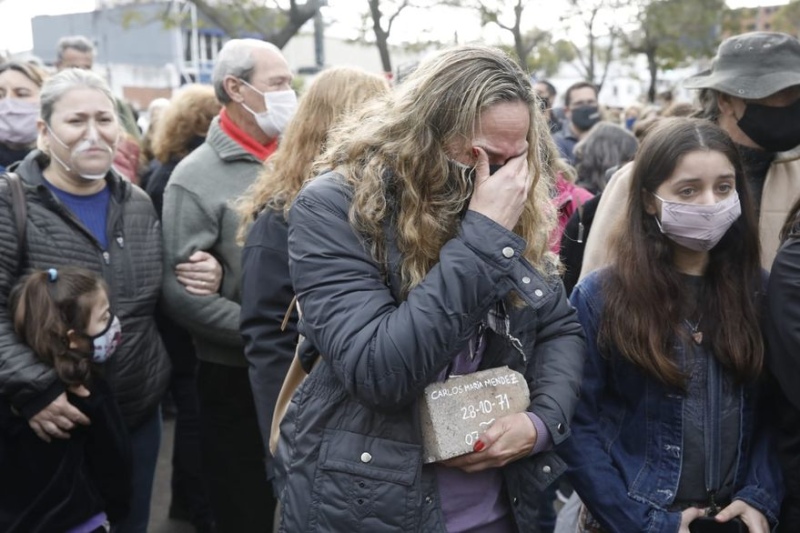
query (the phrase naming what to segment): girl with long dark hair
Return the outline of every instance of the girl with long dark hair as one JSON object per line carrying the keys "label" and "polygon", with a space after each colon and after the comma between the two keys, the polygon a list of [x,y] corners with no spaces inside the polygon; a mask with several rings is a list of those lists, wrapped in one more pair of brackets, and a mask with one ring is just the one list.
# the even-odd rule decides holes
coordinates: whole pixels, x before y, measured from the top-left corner
{"label": "girl with long dark hair", "polygon": [[758,311],[763,282],[760,268],[757,222],[737,149],[725,132],[706,120],[667,119],[648,135],[635,158],[625,229],[614,244],[615,264],[590,275],[577,286],[571,297],[587,335],[589,349],[581,399],[573,423],[573,436],[561,449],[571,480],[586,506],[582,522],[584,530],[689,532],[700,531],[741,531],[738,521],[752,533],[767,533],[776,522],[783,490],[777,460],[770,446],[768,432],[757,426],[763,418],[756,416],[757,388],[764,358]]}

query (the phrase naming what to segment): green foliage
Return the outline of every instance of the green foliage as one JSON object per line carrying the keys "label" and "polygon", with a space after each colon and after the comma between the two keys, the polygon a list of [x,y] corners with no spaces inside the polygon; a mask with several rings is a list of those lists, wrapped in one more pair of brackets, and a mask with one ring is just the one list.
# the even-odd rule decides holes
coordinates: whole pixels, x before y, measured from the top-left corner
{"label": "green foliage", "polygon": [[540,76],[550,77],[556,74],[561,64],[573,61],[576,57],[574,49],[571,43],[565,40],[561,39],[554,41],[550,38],[545,42],[541,43],[532,50],[527,63],[529,72],[536,73]]}
{"label": "green foliage", "polygon": [[724,19],[725,0],[639,0],[638,9],[637,28],[632,34],[620,34],[630,53],[643,54],[647,57],[651,78],[648,100],[655,101],[656,81],[659,70],[671,69],[688,63],[694,59],[713,55],[719,42]]}
{"label": "green foliage", "polygon": [[[277,2],[268,0],[188,0],[198,8],[198,27],[218,27],[228,36],[234,38],[255,34],[263,36],[264,40],[271,42],[281,49],[294,36],[305,23],[313,17],[324,3],[324,0],[307,0],[299,4],[297,0],[290,0],[288,9],[281,8]],[[145,17],[137,8],[143,4],[151,4],[153,0],[129,0],[121,21],[124,27],[147,24],[159,20],[166,28],[189,24],[189,9],[170,9],[171,3],[164,3],[164,10],[155,17]]]}
{"label": "green foliage", "polygon": [[794,0],[779,9],[774,16],[773,25],[774,30],[788,33],[796,37],[800,37],[800,0]]}
{"label": "green foliage", "polygon": [[725,0],[650,0],[641,2],[639,16],[639,29],[627,41],[631,51],[653,55],[659,68],[664,69],[674,68],[694,59],[713,55],[719,42],[725,4]]}

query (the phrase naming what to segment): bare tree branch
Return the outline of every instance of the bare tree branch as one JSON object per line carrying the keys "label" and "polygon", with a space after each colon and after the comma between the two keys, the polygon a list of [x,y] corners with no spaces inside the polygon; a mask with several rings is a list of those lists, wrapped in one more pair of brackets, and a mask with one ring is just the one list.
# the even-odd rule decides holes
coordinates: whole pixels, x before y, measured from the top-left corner
{"label": "bare tree branch", "polygon": [[[264,20],[254,17],[252,10],[241,2],[234,2],[234,6],[229,4],[227,8],[218,7],[207,0],[191,0],[209,21],[221,29],[230,37],[237,37],[241,34],[243,29],[248,29],[254,32],[264,32]],[[296,0],[291,0],[289,10],[277,9],[286,16],[286,22],[282,27],[270,30],[263,35],[263,39],[274,44],[280,48],[284,47],[293,36],[297,34],[301,27],[316,14],[321,6],[321,0],[308,0],[300,6]],[[246,24],[242,27],[234,22],[226,12],[236,6],[235,12],[241,15]]]}
{"label": "bare tree branch", "polygon": [[391,30],[394,22],[398,15],[406,8],[410,6],[409,0],[404,0],[394,13],[389,17],[386,30],[387,36],[391,33]]}

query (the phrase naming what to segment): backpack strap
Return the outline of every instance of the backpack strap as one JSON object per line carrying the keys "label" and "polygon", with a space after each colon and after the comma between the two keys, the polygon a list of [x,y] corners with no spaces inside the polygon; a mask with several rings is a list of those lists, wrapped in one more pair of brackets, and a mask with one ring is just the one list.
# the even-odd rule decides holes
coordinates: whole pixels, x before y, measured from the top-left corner
{"label": "backpack strap", "polygon": [[12,209],[17,232],[17,249],[18,275],[23,269],[23,261],[26,250],[26,239],[27,205],[25,197],[25,193],[22,181],[18,174],[12,172],[4,173],[4,175],[9,184],[12,203]]}

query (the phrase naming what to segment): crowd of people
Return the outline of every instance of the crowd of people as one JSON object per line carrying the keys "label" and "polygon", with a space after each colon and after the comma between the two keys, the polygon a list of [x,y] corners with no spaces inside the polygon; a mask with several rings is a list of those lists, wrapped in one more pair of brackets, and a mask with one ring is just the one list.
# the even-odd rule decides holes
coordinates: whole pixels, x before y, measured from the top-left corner
{"label": "crowd of people", "polygon": [[[95,48],[86,37],[62,38],[53,72],[29,61],[0,64],[0,477],[0,530],[8,532],[147,532],[164,411],[175,415],[170,516],[191,523],[199,533],[330,532],[760,533],[800,531],[800,180],[800,41],[786,34],[756,31],[723,40],[710,69],[685,80],[698,101],[613,111],[601,107],[597,86],[580,81],[560,95],[548,80],[535,80],[499,49],[475,45],[451,47],[428,57],[392,87],[384,77],[349,67],[326,68],[297,96],[290,64],[275,45],[254,39],[230,39],[216,57],[211,86],[189,85],[149,105],[147,131],[141,132],[131,110],[92,69]],[[526,411],[496,417],[463,455],[433,463],[424,457],[420,397],[430,384],[505,366],[523,376],[531,397]]]}

